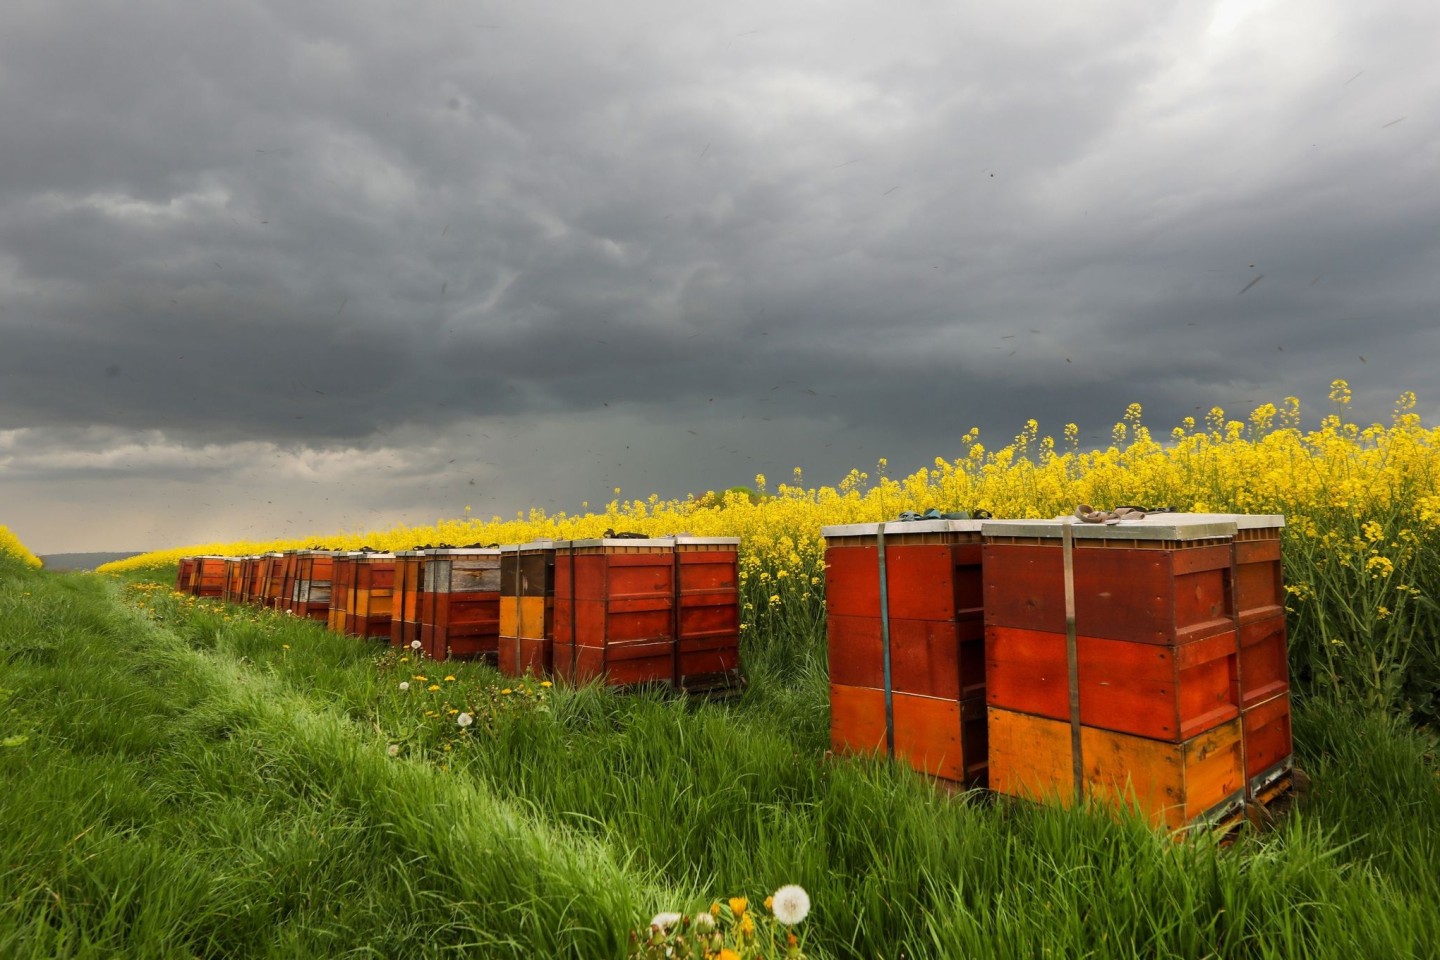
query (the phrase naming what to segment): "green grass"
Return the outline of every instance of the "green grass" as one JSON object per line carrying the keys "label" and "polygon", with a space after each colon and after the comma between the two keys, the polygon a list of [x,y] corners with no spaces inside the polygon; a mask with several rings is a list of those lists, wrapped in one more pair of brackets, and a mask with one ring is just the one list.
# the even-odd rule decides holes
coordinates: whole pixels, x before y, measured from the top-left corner
{"label": "green grass", "polygon": [[[950,793],[891,763],[828,757],[823,648],[813,634],[747,637],[751,689],[734,704],[693,704],[656,695],[620,696],[596,688],[500,694],[504,682],[483,665],[417,665],[283,616],[186,601],[156,590],[140,610],[119,601],[145,594],[103,577],[33,573],[5,565],[0,572],[0,739],[0,838],[0,957],[521,956],[625,957],[630,931],[661,909],[698,909],[729,895],[759,899],[785,882],[806,886],[814,904],[804,950],[813,957],[1400,957],[1434,955],[1440,939],[1440,766],[1432,737],[1382,715],[1315,701],[1296,708],[1297,747],[1315,782],[1311,797],[1275,831],[1222,847],[1209,836],[1178,843],[1136,823]],[[463,735],[447,709],[491,710]]]}

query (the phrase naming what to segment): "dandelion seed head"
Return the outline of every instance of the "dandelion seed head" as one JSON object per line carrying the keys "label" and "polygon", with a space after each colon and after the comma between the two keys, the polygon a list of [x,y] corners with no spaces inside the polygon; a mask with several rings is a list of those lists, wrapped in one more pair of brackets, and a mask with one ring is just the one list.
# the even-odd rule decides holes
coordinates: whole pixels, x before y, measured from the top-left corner
{"label": "dandelion seed head", "polygon": [[401,681],[399,684],[399,688],[402,692],[408,690],[410,685],[408,681]]}
{"label": "dandelion seed head", "polygon": [[674,912],[662,912],[656,914],[651,921],[651,926],[660,928],[663,931],[679,923],[683,918],[682,914]]}
{"label": "dandelion seed head", "polygon": [[422,644],[420,640],[416,639],[411,641],[410,645],[411,649],[418,650],[420,649]]}
{"label": "dandelion seed head", "polygon": [[802,887],[793,884],[780,887],[773,895],[773,913],[778,921],[788,926],[798,924],[807,917],[811,906],[810,898]]}
{"label": "dandelion seed head", "polygon": [[387,748],[387,756],[394,757],[398,756],[400,749],[398,744],[390,744]]}
{"label": "dandelion seed head", "polygon": [[462,728],[468,728],[473,722],[473,718],[471,714],[467,713],[460,713],[457,718],[457,724]]}

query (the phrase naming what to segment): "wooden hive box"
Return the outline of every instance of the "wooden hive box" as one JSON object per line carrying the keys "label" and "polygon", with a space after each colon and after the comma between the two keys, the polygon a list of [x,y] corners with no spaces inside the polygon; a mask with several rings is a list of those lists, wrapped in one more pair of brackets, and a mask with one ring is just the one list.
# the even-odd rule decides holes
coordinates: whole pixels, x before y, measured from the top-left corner
{"label": "wooden hive box", "polygon": [[[984,787],[988,780],[987,722],[983,697],[959,700],[904,693],[892,693],[894,756],[923,773],[955,782]],[[885,753],[887,749],[886,697],[882,689],[831,684],[830,691],[832,749],[838,752]]]}
{"label": "wooden hive box", "polygon": [[343,634],[351,631],[351,608],[356,571],[360,558],[367,555],[360,552],[341,552],[332,560],[332,579],[330,604],[327,620],[327,626],[330,631]]}
{"label": "wooden hive box", "polygon": [[392,602],[392,612],[390,642],[393,647],[410,649],[412,642],[421,640],[421,596],[427,550],[413,550],[396,552]]}
{"label": "wooden hive box", "polygon": [[334,560],[337,551],[303,550],[297,554],[293,610],[296,615],[323,623],[328,621]]}
{"label": "wooden hive box", "polygon": [[740,634],[740,607],[738,561],[739,538],[721,537],[706,538],[681,535],[674,538],[674,584],[676,592],[672,607],[676,622],[675,669],[671,681],[676,687],[691,692],[707,692],[736,689],[740,682],[739,638]]}
{"label": "wooden hive box", "polygon": [[176,592],[188,593],[191,589],[196,561],[195,557],[182,557],[178,563],[175,587]]}
{"label": "wooden hive box", "polygon": [[519,545],[503,545],[501,549],[498,665],[501,672],[509,676],[546,675],[552,671],[554,635],[555,571],[555,541],[541,540]]}
{"label": "wooden hive box", "polygon": [[420,601],[421,611],[421,642],[426,655],[438,660],[456,657],[483,657],[493,660],[498,652],[500,576],[500,552],[498,548],[457,548],[427,550]]}
{"label": "wooden hive box", "polygon": [[265,585],[263,602],[264,606],[275,609],[285,609],[285,591],[293,579],[292,568],[294,552],[280,552],[271,554],[271,560]]}
{"label": "wooden hive box", "polygon": [[365,552],[355,559],[347,604],[345,632],[360,637],[390,639],[394,570],[394,555],[390,553]]}
{"label": "wooden hive box", "polygon": [[1290,771],[1293,766],[1293,754],[1290,695],[1286,692],[1246,708],[1242,714],[1242,725],[1249,792],[1256,796]]}
{"label": "wooden hive box", "polygon": [[[984,644],[980,520],[923,520],[834,526],[821,530],[826,542],[826,625],[831,687],[831,740],[833,749],[865,752],[885,748],[893,740],[895,755],[917,769],[939,777],[978,786],[985,785],[987,767],[984,698],[987,683]],[[884,580],[880,577],[883,532]],[[886,701],[891,703],[887,728]]]}
{"label": "wooden hive box", "polygon": [[242,578],[242,584],[240,602],[248,604],[254,603],[259,581],[258,575],[259,571],[259,556],[251,555],[241,558]]}
{"label": "wooden hive box", "polygon": [[[1077,636],[1079,710],[1081,724],[1178,743],[1239,716],[1235,630],[1173,646],[1084,636]],[[1070,697],[1066,634],[988,626],[986,640],[987,702],[990,706],[1066,721],[1070,719]]]}
{"label": "wooden hive box", "polygon": [[659,682],[673,683],[677,672],[674,613],[675,581],[674,539],[668,538],[607,538],[556,542],[553,668],[556,674],[577,685],[599,679],[612,686]]}
{"label": "wooden hive box", "polygon": [[196,558],[192,579],[192,588],[190,592],[199,597],[219,598],[223,595],[226,579],[226,558],[219,556],[201,556]]}
{"label": "wooden hive box", "polygon": [[[1193,824],[1217,821],[1232,811],[1242,802],[1244,781],[1240,722],[1237,718],[1181,743],[1172,743],[1084,726],[1080,728],[1083,791],[1088,798],[1116,806],[1134,805],[1151,824],[1175,830]],[[989,781],[994,792],[1032,800],[1070,805],[1075,801],[1071,725],[1067,722],[990,707],[989,712]]]}
{"label": "wooden hive box", "polygon": [[985,625],[1064,634],[1066,629],[1062,532],[1068,525],[1074,534],[1073,572],[1077,629],[1085,636],[1161,644],[1178,644],[1231,630],[1236,626],[1231,584],[1232,548],[1237,529],[1234,522],[1185,519],[1184,515],[1158,514],[1137,522],[1107,525],[1040,520],[987,521],[983,522],[984,616]]}
{"label": "wooden hive box", "polygon": [[243,584],[242,569],[242,559],[233,557],[224,559],[224,585],[221,596],[226,603],[239,603]]}

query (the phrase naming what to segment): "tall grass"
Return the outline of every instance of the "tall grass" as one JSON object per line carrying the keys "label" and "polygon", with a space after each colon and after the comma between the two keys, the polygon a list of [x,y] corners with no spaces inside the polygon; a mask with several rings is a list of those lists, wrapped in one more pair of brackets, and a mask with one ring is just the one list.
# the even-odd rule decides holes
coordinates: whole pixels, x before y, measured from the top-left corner
{"label": "tall grass", "polygon": [[[1440,895],[1432,868],[1440,808],[1434,743],[1410,727],[1358,706],[1300,705],[1296,734],[1315,781],[1314,797],[1274,833],[1244,837],[1229,849],[1204,836],[1177,843],[1135,822],[955,795],[894,764],[826,755],[823,667],[806,641],[762,633],[747,638],[760,665],[740,702],[702,703],[592,688],[532,690],[528,698],[483,665],[419,663],[302,622],[90,577],[54,577],[0,570],[0,663],[5,663],[2,737],[27,738],[1,751],[0,956],[627,956],[629,931],[659,909],[700,909],[722,895],[762,896],[783,883],[800,882],[815,902],[804,950],[813,957],[1035,956],[1155,957],[1422,956],[1440,936]],[[446,706],[506,703],[463,732]]]}

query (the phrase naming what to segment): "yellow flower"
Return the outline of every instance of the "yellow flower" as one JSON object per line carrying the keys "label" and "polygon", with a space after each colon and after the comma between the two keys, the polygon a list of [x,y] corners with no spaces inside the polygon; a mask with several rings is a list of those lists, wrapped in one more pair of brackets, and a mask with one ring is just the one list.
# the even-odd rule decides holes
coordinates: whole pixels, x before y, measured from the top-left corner
{"label": "yellow flower", "polygon": [[447,682],[452,682],[456,680],[456,677],[453,675],[447,675],[443,678]]}
{"label": "yellow flower", "polygon": [[747,913],[741,916],[739,927],[741,934],[748,938],[755,934],[755,924],[751,914]]}
{"label": "yellow flower", "polygon": [[716,956],[716,960],[741,960],[740,954],[729,948],[723,948]]}
{"label": "yellow flower", "polygon": [[733,914],[738,917],[744,914],[748,905],[748,899],[741,897],[739,898],[729,898],[728,903]]}
{"label": "yellow flower", "polygon": [[544,688],[549,688],[553,686],[552,681],[544,680],[546,681],[541,681],[540,686]]}
{"label": "yellow flower", "polygon": [[438,684],[431,684],[427,689],[431,692],[435,692],[441,689]]}
{"label": "yellow flower", "polygon": [[512,694],[513,690],[507,687],[501,690],[502,695],[507,695]]}

